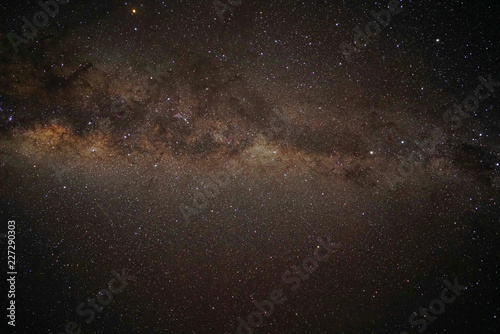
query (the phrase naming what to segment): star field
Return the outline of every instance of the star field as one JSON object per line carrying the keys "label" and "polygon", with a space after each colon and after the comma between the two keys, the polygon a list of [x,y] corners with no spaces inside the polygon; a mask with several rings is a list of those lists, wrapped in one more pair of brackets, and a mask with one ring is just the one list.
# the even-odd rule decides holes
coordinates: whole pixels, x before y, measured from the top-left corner
{"label": "star field", "polygon": [[[58,10],[35,35],[14,47],[7,37],[15,33],[24,40],[22,16],[31,20],[41,5],[8,1],[0,6],[6,13],[1,25],[0,154],[2,233],[7,230],[7,220],[15,220],[17,256],[16,327],[7,326],[7,333],[194,333],[423,333],[450,333],[498,332],[498,272],[500,148],[498,45],[498,4],[490,0],[478,4],[394,1],[401,10],[367,43],[355,43],[357,27],[363,28],[392,2],[340,1],[116,1],[59,3]],[[448,296],[456,296],[443,313],[418,316],[420,326],[408,319],[434,301],[454,278],[466,288]],[[93,305],[87,298],[101,299],[104,289],[113,290],[110,279],[124,283],[122,270],[131,275],[109,304]],[[260,303],[275,296],[272,313],[252,319]],[[466,104],[468,96],[478,96],[476,105]],[[82,302],[88,313],[77,311]],[[360,48],[347,57],[344,51]],[[329,254],[325,261],[316,254]],[[75,329],[64,329],[72,321]]]}

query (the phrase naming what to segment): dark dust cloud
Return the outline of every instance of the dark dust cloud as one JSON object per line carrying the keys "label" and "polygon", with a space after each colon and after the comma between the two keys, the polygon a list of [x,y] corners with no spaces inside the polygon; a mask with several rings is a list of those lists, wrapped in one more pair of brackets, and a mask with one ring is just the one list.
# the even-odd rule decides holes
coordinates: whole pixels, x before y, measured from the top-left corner
{"label": "dark dust cloud", "polygon": [[[382,1],[114,1],[60,2],[44,26],[23,29],[43,7],[35,2],[2,2],[0,65],[0,146],[2,261],[7,264],[7,221],[16,221],[16,298],[15,327],[8,325],[8,302],[2,303],[5,333],[271,333],[497,333],[499,327],[498,286],[500,196],[499,38],[497,2]],[[377,12],[388,9],[388,2],[400,8],[377,34],[355,43],[358,25],[362,32]],[[449,289],[446,281],[465,286],[464,290]],[[328,258],[322,262],[312,255],[328,252]],[[452,303],[438,301],[454,296]]]}

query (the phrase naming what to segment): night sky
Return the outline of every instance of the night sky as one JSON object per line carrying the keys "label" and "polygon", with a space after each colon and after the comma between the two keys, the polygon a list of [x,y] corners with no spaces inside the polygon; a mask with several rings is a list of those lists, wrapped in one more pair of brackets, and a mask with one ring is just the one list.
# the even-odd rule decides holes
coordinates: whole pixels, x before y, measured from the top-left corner
{"label": "night sky", "polygon": [[[500,113],[500,5],[497,1],[291,1],[222,0],[188,1],[16,1],[7,0],[0,5],[0,243],[2,250],[2,333],[125,333],[164,334],[498,333],[500,312]],[[15,220],[16,272],[15,327],[8,325],[7,234],[10,220]]]}

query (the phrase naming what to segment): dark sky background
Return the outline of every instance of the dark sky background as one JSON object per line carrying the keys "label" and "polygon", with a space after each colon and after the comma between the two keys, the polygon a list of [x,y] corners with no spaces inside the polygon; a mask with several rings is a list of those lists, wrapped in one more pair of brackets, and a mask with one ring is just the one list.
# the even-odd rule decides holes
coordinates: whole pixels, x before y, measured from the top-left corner
{"label": "dark sky background", "polygon": [[[458,124],[444,121],[443,114],[476,90],[479,75],[500,82],[498,21],[500,6],[497,1],[402,1],[403,10],[348,62],[340,50],[342,42],[353,44],[354,28],[372,21],[370,10],[381,11],[389,1],[243,1],[220,20],[211,1],[71,1],[59,7],[59,12],[16,52],[9,41],[9,32],[22,36],[23,16],[30,20],[41,7],[36,1],[2,1],[0,27],[0,192],[2,263],[7,264],[6,221],[16,220],[16,326],[5,333],[61,333],[69,320],[77,323],[82,333],[237,333],[237,317],[245,318],[256,310],[252,302],[268,299],[273,290],[281,288],[287,299],[252,333],[420,333],[407,322],[410,315],[439,297],[447,279],[468,287],[426,327],[425,333],[499,333],[500,155],[499,86]],[[123,268],[135,278],[88,324],[74,309],[109,284],[112,273]],[[328,238],[342,245],[294,291],[282,279],[283,274],[312,254],[320,238]],[[190,212],[188,224],[182,212]]]}

